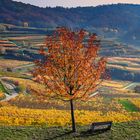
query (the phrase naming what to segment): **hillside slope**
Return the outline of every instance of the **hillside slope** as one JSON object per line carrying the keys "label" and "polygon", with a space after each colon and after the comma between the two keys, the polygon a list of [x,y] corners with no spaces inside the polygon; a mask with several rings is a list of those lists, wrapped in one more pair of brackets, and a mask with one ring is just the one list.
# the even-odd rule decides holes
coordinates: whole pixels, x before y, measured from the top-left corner
{"label": "hillside slope", "polygon": [[85,7],[69,8],[65,8],[59,7],[53,8],[45,7],[47,8],[42,8],[28,4],[20,3],[22,2],[17,2],[10,0],[0,0],[0,23],[6,23],[21,26],[23,25],[23,22],[28,22],[30,27],[51,27],[66,26],[72,28],[84,28],[88,30],[93,31],[97,33],[106,37],[115,37],[120,40],[134,45],[139,46],[140,42],[139,40],[140,38],[140,31],[139,27],[140,23],[140,5],[123,4],[113,5],[109,5],[93,7]]}
{"label": "hillside slope", "polygon": [[26,4],[19,2],[15,2],[11,0],[0,0],[0,22],[9,23],[11,23],[19,25],[24,21],[25,21],[29,22],[31,26],[35,26],[44,27],[50,26],[52,27],[61,26],[80,27],[88,28],[95,27],[108,27],[113,28],[128,29],[132,30],[134,27],[138,27],[140,23],[140,5],[121,4],[115,5],[111,5],[92,7],[84,7],[70,8],[71,9],[59,7],[53,8],[46,7],[48,8],[42,8],[30,5],[31,4]]}

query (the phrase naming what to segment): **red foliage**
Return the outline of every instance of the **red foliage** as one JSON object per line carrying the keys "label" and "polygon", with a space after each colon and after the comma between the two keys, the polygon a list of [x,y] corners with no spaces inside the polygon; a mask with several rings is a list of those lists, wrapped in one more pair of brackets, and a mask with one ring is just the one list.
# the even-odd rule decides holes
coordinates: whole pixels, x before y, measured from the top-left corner
{"label": "red foliage", "polygon": [[[48,50],[49,51],[45,51],[45,49],[41,48],[40,53],[40,54],[44,56],[44,60],[42,61],[36,61],[37,66],[34,72],[34,76],[35,76],[37,81],[45,85],[46,85],[46,93],[42,93],[45,94],[49,94],[53,96],[54,97],[56,95],[62,99],[66,100],[81,99],[88,99],[89,96],[95,91],[102,80],[100,79],[101,77],[105,72],[106,62],[106,58],[100,57],[98,56],[98,52],[100,48],[100,46],[98,42],[97,43],[96,35],[87,36],[86,32],[83,30],[78,31],[80,32],[72,32],[71,30],[64,28],[60,28],[56,30],[56,31],[52,36],[48,36],[46,39],[46,46]],[[88,41],[84,41],[87,40],[88,38]]]}

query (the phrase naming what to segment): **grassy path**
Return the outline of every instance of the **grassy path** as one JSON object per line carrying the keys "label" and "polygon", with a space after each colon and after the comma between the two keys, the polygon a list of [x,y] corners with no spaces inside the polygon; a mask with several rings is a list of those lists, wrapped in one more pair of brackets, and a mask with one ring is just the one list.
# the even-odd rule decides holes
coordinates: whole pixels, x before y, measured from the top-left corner
{"label": "grassy path", "polygon": [[6,91],[4,87],[0,81],[0,92],[2,92],[6,93]]}
{"label": "grassy path", "polygon": [[132,89],[138,85],[140,85],[140,83],[133,82],[135,83],[131,83],[125,86],[123,89]]}

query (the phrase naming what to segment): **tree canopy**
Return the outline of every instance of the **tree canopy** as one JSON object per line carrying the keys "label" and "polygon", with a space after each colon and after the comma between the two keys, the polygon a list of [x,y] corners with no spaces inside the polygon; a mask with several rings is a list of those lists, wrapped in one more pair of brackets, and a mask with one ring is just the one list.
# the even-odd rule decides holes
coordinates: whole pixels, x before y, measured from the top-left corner
{"label": "tree canopy", "polygon": [[106,62],[106,58],[102,58],[98,56],[98,52],[100,48],[99,42],[97,42],[96,35],[94,34],[90,36],[88,36],[86,31],[82,30],[78,32],[74,32],[68,29],[64,28],[60,28],[52,35],[54,36],[47,36],[46,41],[46,46],[47,50],[44,48],[41,49],[40,54],[44,56],[44,60],[36,61],[37,66],[34,72],[34,76],[36,76],[36,80],[40,82],[46,86],[46,93],[43,94],[49,94],[55,97],[56,96],[65,100],[78,99],[85,99],[89,97],[97,88],[97,87],[102,80],[100,79],[101,77],[105,72]]}

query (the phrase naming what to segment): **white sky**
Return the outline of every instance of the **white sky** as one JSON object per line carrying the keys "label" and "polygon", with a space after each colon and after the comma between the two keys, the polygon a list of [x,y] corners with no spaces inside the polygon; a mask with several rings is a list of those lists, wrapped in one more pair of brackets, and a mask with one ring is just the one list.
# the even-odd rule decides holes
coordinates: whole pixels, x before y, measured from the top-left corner
{"label": "white sky", "polygon": [[85,6],[94,6],[106,4],[119,3],[127,3],[140,4],[140,0],[13,0],[16,1],[20,1],[24,3],[30,3],[30,4],[42,7],[50,6],[53,7],[57,6],[70,7]]}

